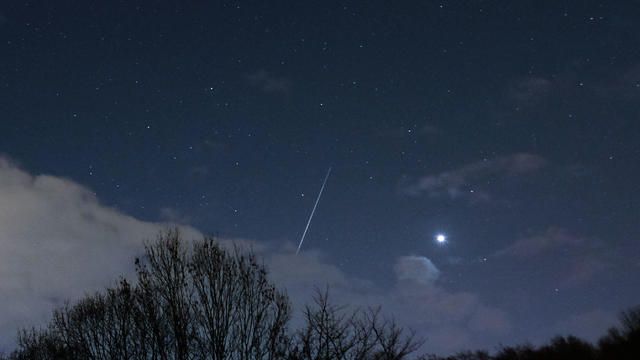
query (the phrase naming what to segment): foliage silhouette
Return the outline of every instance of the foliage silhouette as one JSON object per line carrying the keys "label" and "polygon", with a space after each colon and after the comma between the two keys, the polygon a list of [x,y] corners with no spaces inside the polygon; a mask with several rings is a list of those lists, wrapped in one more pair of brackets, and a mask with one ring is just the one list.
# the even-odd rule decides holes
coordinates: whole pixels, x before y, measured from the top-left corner
{"label": "foliage silhouette", "polygon": [[176,228],[160,234],[156,240],[145,244],[145,257],[135,260],[137,279],[133,285],[123,278],[116,285],[56,309],[51,320],[45,328],[19,331],[18,348],[8,356],[0,355],[0,360],[52,360],[56,359],[127,360],[193,360],[197,359],[270,360],[276,359],[325,360],[333,359],[356,360],[402,360],[422,344],[394,322],[380,317],[380,309],[357,310],[349,314],[328,302],[328,292],[318,292],[314,304],[304,309],[306,324],[298,330],[290,330],[291,306],[287,295],[269,282],[265,267],[250,250],[235,247],[228,249],[210,237],[191,243],[185,242]]}

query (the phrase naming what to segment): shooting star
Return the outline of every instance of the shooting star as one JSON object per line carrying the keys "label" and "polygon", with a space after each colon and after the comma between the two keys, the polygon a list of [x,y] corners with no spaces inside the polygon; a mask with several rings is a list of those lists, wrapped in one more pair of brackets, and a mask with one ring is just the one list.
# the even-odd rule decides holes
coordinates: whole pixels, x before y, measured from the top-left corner
{"label": "shooting star", "polygon": [[296,252],[296,255],[298,255],[309,227],[322,194],[327,181],[333,167],[329,167],[321,188],[309,218],[304,231],[301,238],[299,245]]}

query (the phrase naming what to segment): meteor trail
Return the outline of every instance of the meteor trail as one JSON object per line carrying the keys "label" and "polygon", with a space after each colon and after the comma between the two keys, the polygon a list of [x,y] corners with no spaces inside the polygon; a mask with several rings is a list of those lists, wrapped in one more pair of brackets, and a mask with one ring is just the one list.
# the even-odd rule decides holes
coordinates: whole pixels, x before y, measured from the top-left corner
{"label": "meteor trail", "polygon": [[313,217],[323,191],[329,176],[332,169],[332,167],[329,167],[321,188],[309,218],[304,231],[301,238],[299,245],[296,252],[297,256],[299,252],[303,243],[304,239]]}

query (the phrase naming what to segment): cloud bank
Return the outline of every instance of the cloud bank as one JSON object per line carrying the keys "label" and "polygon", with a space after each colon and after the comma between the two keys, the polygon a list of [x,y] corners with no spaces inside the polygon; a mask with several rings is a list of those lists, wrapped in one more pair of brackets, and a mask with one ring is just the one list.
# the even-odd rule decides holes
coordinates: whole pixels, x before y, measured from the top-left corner
{"label": "cloud bank", "polygon": [[[0,283],[0,349],[12,347],[16,329],[44,324],[50,317],[52,310],[67,300],[72,300],[111,284],[121,275],[132,279],[134,258],[142,252],[142,240],[153,238],[168,225],[141,221],[101,204],[90,190],[70,180],[46,175],[32,175],[19,168],[6,158],[0,158],[0,272],[4,280]],[[354,277],[327,261],[321,252],[310,248],[296,257],[293,244],[277,246],[250,240],[222,239],[224,243],[240,243],[251,246],[264,257],[272,279],[278,285],[286,288],[298,314],[304,303],[309,301],[315,286],[322,288],[329,284],[331,297],[335,303],[359,306],[383,306],[384,312],[395,317],[401,325],[410,326],[427,339],[424,350],[431,352],[448,352],[474,346],[482,346],[497,342],[497,337],[510,329],[509,317],[501,310],[485,305],[476,294],[449,291],[439,284],[440,271],[430,259],[416,255],[397,258],[394,267],[397,282],[385,288],[372,280]],[[202,236],[194,228],[182,227],[186,240]]]}
{"label": "cloud bank", "polygon": [[[0,284],[0,337],[4,341],[0,346],[7,346],[19,327],[37,325],[49,318],[52,309],[67,299],[73,299],[108,285],[120,275],[129,275],[133,270],[133,258],[141,251],[143,239],[154,238],[163,225],[155,223],[143,222],[100,204],[92,193],[86,188],[66,179],[45,175],[33,176],[18,168],[8,158],[0,158],[0,273],[2,277]],[[192,229],[185,228],[188,233],[195,233]]]}
{"label": "cloud bank", "polygon": [[335,303],[355,306],[382,306],[383,312],[388,316],[392,316],[402,325],[415,330],[418,336],[427,340],[421,351],[445,354],[473,347],[488,347],[498,343],[501,339],[512,327],[508,314],[501,310],[487,305],[475,294],[467,292],[451,292],[439,283],[440,271],[428,257],[412,255],[396,258],[394,269],[397,281],[389,287],[383,287],[368,279],[360,279],[346,274],[338,267],[323,261],[322,253],[312,250],[297,256],[291,251],[267,251],[267,261],[273,281],[285,285],[294,303],[294,308],[299,310],[301,305],[310,299],[314,286],[319,286],[322,290],[327,283],[330,288],[330,296]]}

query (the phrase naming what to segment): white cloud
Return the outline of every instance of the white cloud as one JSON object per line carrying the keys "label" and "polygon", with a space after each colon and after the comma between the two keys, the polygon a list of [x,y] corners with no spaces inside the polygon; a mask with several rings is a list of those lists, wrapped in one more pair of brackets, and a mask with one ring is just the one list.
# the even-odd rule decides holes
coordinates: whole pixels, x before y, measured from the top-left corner
{"label": "white cloud", "polygon": [[[19,327],[40,324],[50,317],[52,309],[67,299],[73,299],[109,284],[119,276],[132,273],[134,256],[140,253],[143,239],[152,238],[163,228],[162,224],[143,222],[100,204],[88,189],[69,180],[47,175],[32,176],[14,165],[7,158],[0,158],[0,273],[3,277],[0,286],[0,333],[0,347],[9,345]],[[186,228],[186,237],[197,234],[194,230]]]}

